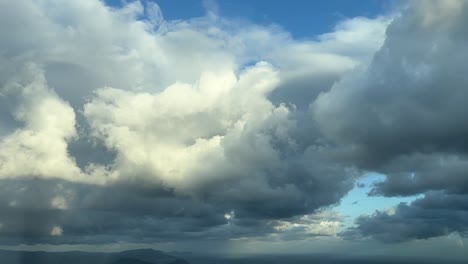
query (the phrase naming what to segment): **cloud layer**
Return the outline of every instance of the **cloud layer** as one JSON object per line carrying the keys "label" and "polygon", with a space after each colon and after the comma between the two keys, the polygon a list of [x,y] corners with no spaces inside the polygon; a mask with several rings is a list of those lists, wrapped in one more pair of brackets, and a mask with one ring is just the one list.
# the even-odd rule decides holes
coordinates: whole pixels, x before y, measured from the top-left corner
{"label": "cloud layer", "polygon": [[114,9],[99,1],[72,1],[59,5],[51,0],[12,3],[0,2],[0,47],[0,206],[0,231],[2,243],[102,243],[110,240],[148,242],[197,238],[220,239],[255,237],[265,239],[301,239],[317,236],[336,236],[344,219],[339,213],[329,211],[352,187],[356,178],[366,172],[376,172],[386,175],[386,181],[374,185],[371,195],[391,196],[425,195],[411,204],[401,204],[392,210],[358,218],[355,226],[339,234],[351,240],[370,237],[385,241],[401,241],[441,236],[456,232],[464,237],[467,229],[467,124],[464,111],[468,80],[465,73],[468,5],[461,1],[413,1],[390,17],[354,18],[341,21],[333,31],[311,40],[296,40],[277,25],[263,26],[225,19],[210,11],[203,17],[182,21],[165,21],[158,5],[148,2],[132,2]]}
{"label": "cloud layer", "polygon": [[0,158],[1,204],[0,231],[3,243],[99,243],[109,241],[167,241],[202,237],[216,239],[255,237],[291,239],[306,229],[308,236],[335,235],[341,218],[321,208],[337,203],[353,185],[353,178],[357,176],[354,166],[338,162],[324,154],[330,148],[315,125],[308,105],[323,91],[327,91],[340,76],[371,58],[373,52],[381,45],[388,19],[356,18],[342,21],[333,32],[320,36],[316,41],[297,41],[277,26],[266,27],[223,19],[210,11],[206,16],[185,21],[165,21],[159,7],[153,3],[132,2],[118,8],[110,8],[100,1],[74,1],[58,5],[52,0],[0,4],[0,37],[5,40],[0,45],[1,120]]}

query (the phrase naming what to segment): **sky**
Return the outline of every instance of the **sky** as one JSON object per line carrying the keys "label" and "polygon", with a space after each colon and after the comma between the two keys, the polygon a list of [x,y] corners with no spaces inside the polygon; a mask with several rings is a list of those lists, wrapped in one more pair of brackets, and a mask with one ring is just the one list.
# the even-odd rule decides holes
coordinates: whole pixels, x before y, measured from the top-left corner
{"label": "sky", "polygon": [[467,259],[468,209],[468,122],[464,111],[468,94],[467,65],[468,2],[459,0],[397,1],[249,1],[245,0],[75,1],[38,0],[13,2],[0,0],[0,185],[0,247],[11,249],[78,250],[110,251],[146,247],[229,255],[276,253],[331,253],[385,256],[430,256],[448,259]]}
{"label": "sky", "polygon": [[[221,1],[205,0],[161,0],[155,1],[163,11],[164,18],[168,20],[184,20],[203,16],[209,11],[214,11],[220,16],[234,20],[241,20],[263,26],[271,26],[272,24],[281,27],[296,39],[314,39],[318,35],[332,31],[337,22],[344,19],[358,16],[371,17],[375,17],[390,11],[395,5],[392,1],[370,0],[365,0],[356,2],[339,0],[321,1],[314,2],[301,0],[296,1],[286,7],[284,1],[278,1],[258,0],[254,1],[244,0],[225,0]],[[126,3],[120,0],[106,0],[105,4],[115,7],[120,7]]]}

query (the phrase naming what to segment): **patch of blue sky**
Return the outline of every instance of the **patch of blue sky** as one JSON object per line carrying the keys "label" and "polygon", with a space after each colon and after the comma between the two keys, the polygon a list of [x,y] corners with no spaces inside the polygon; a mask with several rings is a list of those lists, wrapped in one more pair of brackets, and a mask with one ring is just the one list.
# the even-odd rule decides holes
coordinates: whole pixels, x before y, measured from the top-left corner
{"label": "patch of blue sky", "polygon": [[[283,1],[261,0],[141,0],[141,2],[154,2],[159,5],[166,20],[183,20],[203,16],[212,11],[217,13],[222,17],[234,19],[239,19],[260,25],[278,25],[291,34],[292,38],[303,39],[311,39],[321,34],[333,31],[336,24],[341,20],[358,16],[369,17],[374,17],[389,12],[394,4],[389,0],[362,0],[358,1],[340,0],[315,1],[305,0]],[[104,0],[108,6],[118,7],[132,0]]]}
{"label": "patch of blue sky", "polygon": [[342,202],[333,209],[339,212],[346,217],[343,228],[345,228],[353,225],[355,219],[362,215],[372,215],[377,210],[382,211],[395,206],[401,203],[410,203],[418,198],[422,197],[423,195],[410,196],[406,197],[394,197],[372,196],[368,196],[368,194],[371,190],[374,183],[384,181],[386,177],[382,174],[370,173],[363,176],[363,177],[356,181],[355,186],[341,201]]}
{"label": "patch of blue sky", "polygon": [[352,1],[340,0],[314,1],[306,0],[284,1],[258,0],[221,0],[216,1],[221,16],[226,17],[243,18],[260,25],[265,25],[276,24],[281,26],[295,38],[312,38],[321,34],[333,31],[334,28],[338,21],[348,18],[359,16],[374,17],[386,12],[390,9],[389,1],[369,0]]}
{"label": "patch of blue sky", "polygon": [[[163,15],[166,20],[185,20],[197,17],[205,16],[206,12],[206,6],[202,0],[140,0],[141,3],[152,2],[157,3],[162,11]],[[113,7],[122,7],[126,3],[135,1],[133,0],[103,0],[107,5]]]}

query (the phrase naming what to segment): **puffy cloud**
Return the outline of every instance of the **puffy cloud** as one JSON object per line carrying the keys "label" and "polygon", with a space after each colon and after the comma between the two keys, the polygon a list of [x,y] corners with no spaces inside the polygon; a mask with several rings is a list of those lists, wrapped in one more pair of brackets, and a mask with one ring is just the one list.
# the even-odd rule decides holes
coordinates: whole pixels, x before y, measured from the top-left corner
{"label": "puffy cloud", "polygon": [[12,114],[17,121],[24,123],[23,127],[3,137],[0,143],[0,178],[14,178],[24,176],[63,177],[70,180],[81,176],[79,169],[67,152],[67,141],[76,136],[75,123],[75,113],[71,107],[49,90],[43,75],[38,68],[33,65],[29,65],[18,76],[14,76],[6,82],[1,91],[3,96],[11,96],[12,100],[16,100],[16,108]]}
{"label": "puffy cloud", "polygon": [[[349,157],[366,168],[375,169],[397,156],[419,152],[424,153],[443,152],[454,153],[467,150],[462,135],[466,133],[467,126],[463,121],[463,112],[466,81],[463,65],[466,59],[460,51],[465,49],[465,40],[460,33],[464,24],[466,5],[462,4],[453,14],[450,19],[444,19],[428,28],[424,21],[429,17],[444,16],[444,14],[428,7],[432,2],[415,1],[388,27],[385,43],[367,67],[358,69],[352,74],[335,84],[329,92],[323,93],[313,104],[312,109],[322,131],[335,141],[344,145],[341,155],[345,159]],[[441,5],[453,6],[451,1],[435,1]],[[428,13],[420,14],[425,9]]]}
{"label": "puffy cloud", "polygon": [[109,88],[98,90],[96,98],[84,106],[84,113],[90,124],[92,135],[104,141],[108,148],[117,152],[115,166],[121,177],[131,177],[135,175],[154,176],[169,188],[186,189],[203,182],[216,180],[220,177],[236,174],[235,170],[246,170],[250,167],[272,165],[278,161],[277,153],[269,144],[270,139],[268,134],[263,135],[259,132],[255,151],[243,150],[247,155],[255,153],[255,157],[242,157],[238,163],[229,160],[229,152],[224,145],[229,144],[229,140],[234,140],[237,148],[243,143],[242,133],[247,129],[258,130],[265,126],[272,126],[276,133],[279,141],[289,143],[287,118],[289,110],[283,106],[275,107],[265,98],[265,94],[275,86],[277,77],[270,66],[260,63],[258,67],[251,68],[237,80],[233,72],[204,74],[196,85],[177,83],[170,86],[159,94],[135,93]]}
{"label": "puffy cloud", "polygon": [[[213,14],[185,21],[165,21],[157,4],[132,2],[120,8],[110,8],[100,1],[73,1],[62,4],[47,0],[0,4],[0,51],[0,93],[0,140],[1,218],[3,243],[96,243],[110,240],[147,241],[193,238],[266,237],[285,226],[283,239],[300,238],[304,229],[310,235],[334,235],[339,221],[336,217],[320,217],[315,214],[320,208],[337,203],[353,185],[354,165],[342,162],[329,153],[336,147],[324,138],[307,106],[345,73],[370,59],[374,51],[381,46],[389,20],[385,18],[368,19],[358,18],[342,21],[334,31],[310,41],[297,41],[276,26],[264,27],[227,20]],[[225,214],[232,211],[236,217],[226,219]]]}
{"label": "puffy cloud", "polygon": [[321,131],[333,142],[339,146],[329,154],[337,159],[362,169],[385,174],[388,179],[375,185],[370,195],[403,196],[428,193],[432,191],[442,192],[440,196],[429,195],[410,205],[399,205],[394,214],[378,212],[371,216],[360,217],[356,222],[357,226],[342,234],[348,237],[368,236],[387,241],[400,241],[441,236],[454,232],[466,233],[464,209],[453,208],[447,203],[445,209],[437,208],[432,197],[448,197],[465,202],[467,189],[466,168],[468,122],[466,122],[464,98],[468,96],[466,72],[466,30],[468,6],[464,1],[411,1],[392,22],[387,29],[385,43],[367,66],[358,68],[335,84],[329,91],[323,92],[310,107]]}

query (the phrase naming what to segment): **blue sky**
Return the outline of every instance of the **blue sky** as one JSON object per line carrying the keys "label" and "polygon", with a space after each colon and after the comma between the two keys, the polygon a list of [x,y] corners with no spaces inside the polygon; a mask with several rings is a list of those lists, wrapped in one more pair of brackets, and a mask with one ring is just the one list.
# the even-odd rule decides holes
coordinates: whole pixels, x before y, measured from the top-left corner
{"label": "blue sky", "polygon": [[334,208],[346,217],[346,224],[344,227],[352,226],[354,219],[362,215],[372,215],[377,210],[384,211],[393,207],[401,203],[410,203],[422,195],[418,195],[407,197],[393,197],[371,196],[368,195],[372,189],[374,183],[385,181],[385,177],[386,176],[374,173],[367,173],[357,180],[354,188],[345,196],[344,196],[339,205]]}
{"label": "blue sky", "polygon": [[337,21],[358,16],[373,17],[384,12],[386,8],[384,1],[371,0],[357,1],[332,0],[330,1],[309,1],[305,0],[293,1],[287,4],[281,1],[274,1],[262,0],[254,1],[242,0],[238,1],[234,0],[214,2],[218,3],[221,15],[229,17],[239,17],[248,19],[259,24],[266,24],[273,23],[278,24],[297,38],[312,38],[316,35],[332,31]]}
{"label": "blue sky", "polygon": [[[295,38],[313,38],[320,34],[326,33],[332,31],[337,22],[344,19],[361,16],[370,18],[387,13],[392,8],[395,3],[387,0],[364,0],[358,1],[336,0],[319,1],[297,0],[286,3],[282,1],[258,0],[172,0],[151,0],[158,4],[162,10],[165,19],[170,20],[182,20],[204,16],[208,10],[216,10],[220,16],[225,18],[247,20],[253,23],[261,25],[267,25],[276,24],[281,26]],[[121,6],[122,0],[105,0],[110,6]]]}

